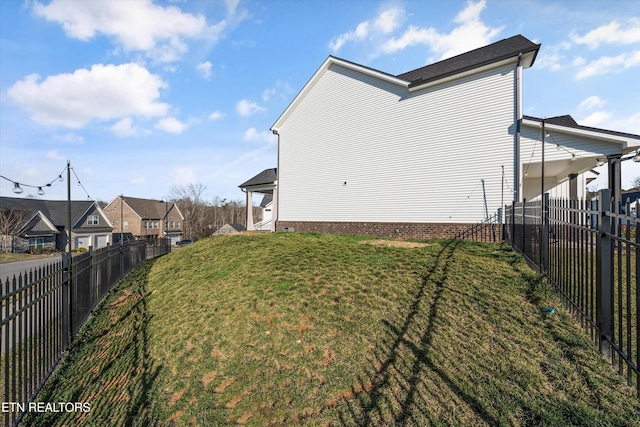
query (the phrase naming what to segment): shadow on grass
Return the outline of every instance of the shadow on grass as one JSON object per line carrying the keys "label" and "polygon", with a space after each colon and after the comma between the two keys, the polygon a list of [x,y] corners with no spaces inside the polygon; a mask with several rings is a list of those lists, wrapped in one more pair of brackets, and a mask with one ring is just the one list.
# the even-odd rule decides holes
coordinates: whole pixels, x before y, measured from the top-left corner
{"label": "shadow on grass", "polygon": [[[480,418],[490,425],[497,425],[498,421],[487,412],[480,401],[456,385],[456,380],[432,362],[430,355],[436,319],[442,301],[445,283],[449,275],[450,263],[460,241],[451,241],[446,243],[438,255],[431,269],[423,275],[421,285],[408,313],[399,327],[385,320],[387,332],[392,341],[384,354],[376,354],[374,364],[377,368],[372,380],[361,379],[361,386],[353,390],[354,399],[345,401],[349,411],[342,411],[340,418],[343,425],[419,425],[424,420],[415,409],[429,404],[421,395],[420,387],[423,380],[423,371],[427,369],[438,376],[441,384],[445,385],[461,399],[469,404]],[[425,307],[428,307],[426,322],[421,319],[425,313]],[[416,343],[416,332],[421,332],[421,338]],[[407,359],[407,351],[412,355]]]}
{"label": "shadow on grass", "polygon": [[90,404],[90,411],[29,413],[21,425],[31,426],[78,425],[100,425],[145,426],[156,425],[158,420],[154,404],[155,383],[162,367],[155,364],[150,352],[148,327],[151,317],[148,308],[148,274],[154,262],[150,260],[137,268],[100,303],[87,323],[81,330],[72,344],[70,351],[38,396],[37,402],[77,402]]}
{"label": "shadow on grass", "polygon": [[[516,286],[483,282],[484,276],[465,272],[472,267],[464,258],[476,250],[469,244],[451,241],[446,242],[425,274],[406,314],[384,322],[385,329],[379,344],[368,358],[370,365],[336,408],[341,425],[515,425],[640,425],[639,406],[632,396],[619,391],[621,382],[589,345],[589,341],[571,321],[558,316],[547,320],[531,302],[545,295],[533,274],[511,270],[510,280],[518,282]],[[506,257],[504,265],[514,265]]]}

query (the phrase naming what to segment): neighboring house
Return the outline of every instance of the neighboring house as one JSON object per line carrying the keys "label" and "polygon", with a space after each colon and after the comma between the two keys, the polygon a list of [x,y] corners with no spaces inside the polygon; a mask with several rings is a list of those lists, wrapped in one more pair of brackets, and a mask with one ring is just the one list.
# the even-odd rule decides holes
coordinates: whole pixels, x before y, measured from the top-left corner
{"label": "neighboring house", "polygon": [[[540,46],[518,35],[469,52],[399,75],[393,75],[332,56],[328,57],[270,129],[278,136],[278,168],[272,179],[255,180],[265,171],[240,186],[247,192],[248,207],[252,191],[273,195],[272,229],[378,235],[407,238],[451,237],[512,201],[540,197],[544,170],[544,191],[585,197],[586,174],[603,160],[608,162],[612,185],[619,189],[621,156],[640,147],[640,136],[581,126],[568,116],[543,119],[522,115],[522,72],[533,65]],[[540,155],[543,135],[545,139],[545,159]]]}
{"label": "neighboring house", "polygon": [[137,198],[125,196],[118,196],[105,207],[104,211],[113,225],[114,241],[119,241],[119,236],[122,232],[124,240],[129,236],[139,240],[154,240],[160,237],[171,239],[172,245],[182,239],[182,230],[184,219],[182,214],[175,203],[158,200]]}
{"label": "neighboring house", "polygon": [[[16,252],[55,250],[61,251],[66,250],[68,241],[67,232],[69,220],[69,206],[67,201],[56,201],[22,198],[0,197],[0,231],[3,251]],[[111,224],[104,212],[95,201],[71,201],[71,250],[93,247],[97,249],[109,245],[112,229]]]}
{"label": "neighboring house", "polygon": [[[258,230],[275,231],[275,223],[272,219],[272,214],[277,208],[277,194],[276,189],[278,180],[277,176],[278,172],[277,168],[269,168],[261,172],[239,186],[246,194],[246,210],[247,214],[246,227],[247,230]],[[253,204],[252,199],[253,193],[264,194],[263,200],[260,206],[262,209],[262,220],[255,225],[253,215]]]}
{"label": "neighboring house", "polygon": [[231,234],[236,234],[240,232],[245,231],[245,227],[243,225],[239,224],[225,224],[212,234],[212,236],[226,235]]}

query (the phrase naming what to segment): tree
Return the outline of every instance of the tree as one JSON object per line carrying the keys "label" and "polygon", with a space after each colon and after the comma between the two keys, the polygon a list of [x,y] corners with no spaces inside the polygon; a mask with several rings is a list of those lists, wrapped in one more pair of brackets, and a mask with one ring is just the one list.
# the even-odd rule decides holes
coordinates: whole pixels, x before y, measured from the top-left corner
{"label": "tree", "polygon": [[631,182],[632,189],[636,189],[640,188],[640,176],[636,176]]}
{"label": "tree", "polygon": [[9,252],[13,250],[15,239],[18,228],[24,220],[26,215],[25,211],[10,209],[12,210],[0,209],[0,252]]}

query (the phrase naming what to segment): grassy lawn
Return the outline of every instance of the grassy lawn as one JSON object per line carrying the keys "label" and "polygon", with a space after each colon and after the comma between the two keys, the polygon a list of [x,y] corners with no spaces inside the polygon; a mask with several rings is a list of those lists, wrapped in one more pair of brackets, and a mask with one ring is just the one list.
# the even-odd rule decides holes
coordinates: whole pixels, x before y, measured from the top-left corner
{"label": "grassy lawn", "polygon": [[[211,426],[216,425],[544,425],[640,425],[640,401],[611,366],[599,356],[590,340],[541,281],[507,246],[469,242],[433,241],[425,245],[396,245],[359,237],[284,233],[278,234],[225,236],[202,240],[172,254],[143,264],[106,298],[77,339],[68,356],[38,397],[43,402],[90,402],[91,412],[30,414],[23,425]],[[557,307],[556,313],[547,317],[540,309],[547,306]]]}

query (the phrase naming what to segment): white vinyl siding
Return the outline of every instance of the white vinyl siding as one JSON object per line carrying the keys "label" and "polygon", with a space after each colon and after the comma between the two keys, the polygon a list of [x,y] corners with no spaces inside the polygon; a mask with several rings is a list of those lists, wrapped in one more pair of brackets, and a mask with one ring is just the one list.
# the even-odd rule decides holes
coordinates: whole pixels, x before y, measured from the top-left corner
{"label": "white vinyl siding", "polygon": [[419,222],[475,222],[485,217],[481,180],[485,180],[489,211],[494,212],[501,205],[502,165],[505,172],[504,201],[509,202],[512,197],[514,136],[515,66],[504,67],[412,93],[405,88],[333,64],[316,82],[280,127],[279,178],[279,221]]}

